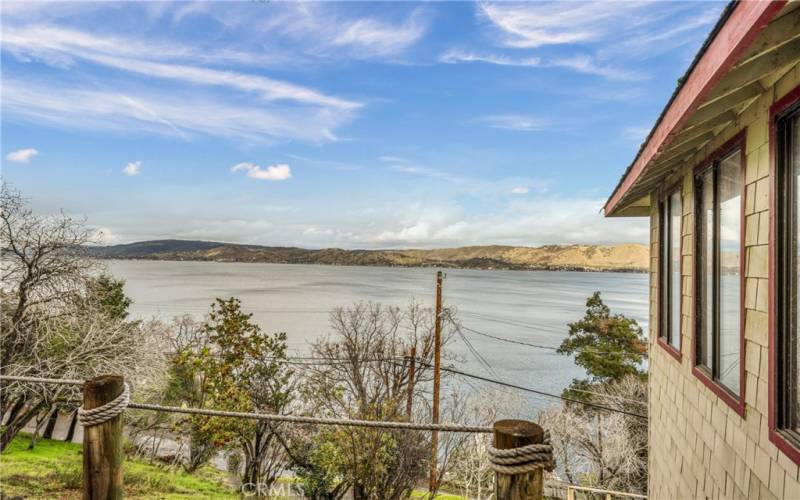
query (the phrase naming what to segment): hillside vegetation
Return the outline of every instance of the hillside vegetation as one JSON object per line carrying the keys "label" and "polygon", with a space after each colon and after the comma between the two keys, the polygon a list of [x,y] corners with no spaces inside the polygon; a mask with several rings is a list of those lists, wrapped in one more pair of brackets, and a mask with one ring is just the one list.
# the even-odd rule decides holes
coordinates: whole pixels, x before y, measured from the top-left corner
{"label": "hillside vegetation", "polygon": [[294,247],[274,247],[200,241],[174,240],[158,240],[119,245],[92,248],[93,255],[104,258],[227,262],[244,262],[370,266],[429,267],[489,269],[613,271],[644,271],[648,268],[649,253],[647,245],[638,244],[596,245],[552,245],[539,247],[479,246],[427,250],[419,249],[385,250],[347,250],[335,248],[319,249],[306,249]]}

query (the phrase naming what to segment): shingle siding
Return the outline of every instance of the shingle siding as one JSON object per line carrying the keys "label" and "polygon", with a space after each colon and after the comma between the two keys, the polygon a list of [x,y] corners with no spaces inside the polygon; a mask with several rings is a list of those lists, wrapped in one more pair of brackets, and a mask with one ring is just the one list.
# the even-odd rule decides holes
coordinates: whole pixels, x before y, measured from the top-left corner
{"label": "shingle siding", "polygon": [[[770,163],[769,109],[771,104],[800,84],[800,65],[793,68],[758,98],[732,123],[675,175],[665,181],[664,187],[680,183],[683,196],[682,293],[681,349],[683,356],[680,362],[658,344],[658,275],[659,241],[658,192],[651,195],[650,361],[649,496],[655,499],[710,498],[777,498],[800,499],[799,467],[770,442],[768,432],[768,374],[770,369],[768,353],[769,255]],[[696,165],[745,128],[745,211],[744,329],[745,339],[745,408],[744,417],[718,397],[692,373],[694,330],[692,313],[694,233],[694,199],[693,172]]]}

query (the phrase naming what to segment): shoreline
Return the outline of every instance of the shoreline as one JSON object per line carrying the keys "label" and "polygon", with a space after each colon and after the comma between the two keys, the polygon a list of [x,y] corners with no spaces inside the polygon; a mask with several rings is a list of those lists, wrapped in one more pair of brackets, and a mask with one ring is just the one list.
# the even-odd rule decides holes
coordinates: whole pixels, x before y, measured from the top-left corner
{"label": "shoreline", "polygon": [[474,266],[462,266],[452,263],[443,262],[439,263],[428,263],[417,265],[408,265],[398,264],[394,265],[378,264],[373,265],[367,264],[345,264],[318,262],[257,261],[253,260],[186,259],[174,258],[123,257],[119,256],[110,257],[94,256],[97,260],[104,261],[109,260],[130,261],[167,262],[198,262],[228,264],[269,264],[292,265],[310,265],[336,267],[381,268],[398,269],[396,268],[416,269],[432,268],[445,269],[500,271],[514,271],[529,272],[533,271],[552,272],[586,272],[609,273],[644,274],[648,273],[648,268],[598,268],[582,266],[534,266],[512,265]]}

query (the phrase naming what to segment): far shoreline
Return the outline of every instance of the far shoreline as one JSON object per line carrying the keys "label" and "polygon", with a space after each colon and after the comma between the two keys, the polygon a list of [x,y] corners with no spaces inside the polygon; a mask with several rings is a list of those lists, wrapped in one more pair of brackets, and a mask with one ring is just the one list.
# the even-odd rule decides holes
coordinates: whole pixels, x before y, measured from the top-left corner
{"label": "far shoreline", "polygon": [[467,267],[444,263],[433,265],[426,264],[422,265],[394,265],[342,264],[318,262],[291,262],[269,261],[227,260],[203,259],[150,258],[146,257],[113,257],[93,256],[96,260],[105,261],[134,261],[157,262],[188,262],[230,264],[267,264],[321,266],[326,267],[378,268],[391,269],[441,269],[495,271],[544,272],[571,272],[635,274],[648,274],[648,268],[597,268],[581,266],[497,266],[489,267],[471,266]]}

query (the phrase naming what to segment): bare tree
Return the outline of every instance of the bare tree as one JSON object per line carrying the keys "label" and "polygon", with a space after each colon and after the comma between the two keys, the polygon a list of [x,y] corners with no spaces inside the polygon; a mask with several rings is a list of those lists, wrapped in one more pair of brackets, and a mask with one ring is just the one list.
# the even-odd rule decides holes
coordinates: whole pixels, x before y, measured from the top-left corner
{"label": "bare tree", "polygon": [[[326,359],[327,363],[307,369],[304,391],[309,406],[306,410],[315,414],[374,420],[406,420],[406,400],[409,381],[409,365],[402,360],[413,345],[419,361],[413,387],[420,391],[432,380],[431,365],[434,348],[434,313],[414,302],[404,309],[372,303],[360,303],[346,309],[338,308],[331,313],[332,336],[312,343],[312,355]],[[425,433],[362,428],[344,428],[326,435],[327,443],[334,447],[329,451],[341,460],[340,474],[344,482],[348,483],[356,500],[371,498],[393,499],[407,497],[416,481],[425,475],[430,442]],[[444,343],[452,336],[452,328],[446,325]]]}
{"label": "bare tree", "polygon": [[[600,411],[589,411],[574,405],[565,404],[561,406],[553,406],[539,415],[543,426],[550,430],[554,453],[559,470],[563,472],[570,483],[587,485],[630,492],[645,492],[647,479],[647,433],[646,420],[618,412]],[[635,376],[628,376],[618,382],[595,387],[598,392],[591,396],[611,408],[639,413],[646,412],[646,382]]]}
{"label": "bare tree", "polygon": [[[126,321],[109,313],[105,306],[92,298],[93,286],[100,266],[85,256],[84,245],[90,241],[89,232],[82,224],[63,214],[55,217],[43,217],[33,214],[18,191],[4,184],[0,193],[0,246],[2,250],[2,302],[0,306],[0,348],[2,355],[0,370],[1,374],[61,378],[86,378],[103,373],[122,373],[135,383],[152,376],[160,370],[163,348],[149,332],[152,324]],[[80,402],[80,387],[57,385],[9,383],[0,386],[0,415],[12,408],[0,438],[0,450],[4,449],[18,432],[32,417],[57,405],[74,409]],[[113,286],[121,286],[111,280]]]}
{"label": "bare tree", "polygon": [[53,217],[36,216],[27,206],[25,200],[17,190],[4,182],[0,191],[0,249],[2,253],[3,318],[1,344],[0,373],[4,373],[17,357],[26,356],[30,351],[28,341],[36,319],[40,319],[42,310],[59,311],[57,305],[63,304],[80,292],[96,263],[85,257],[84,246],[91,242],[90,233],[83,224],[64,214]]}

